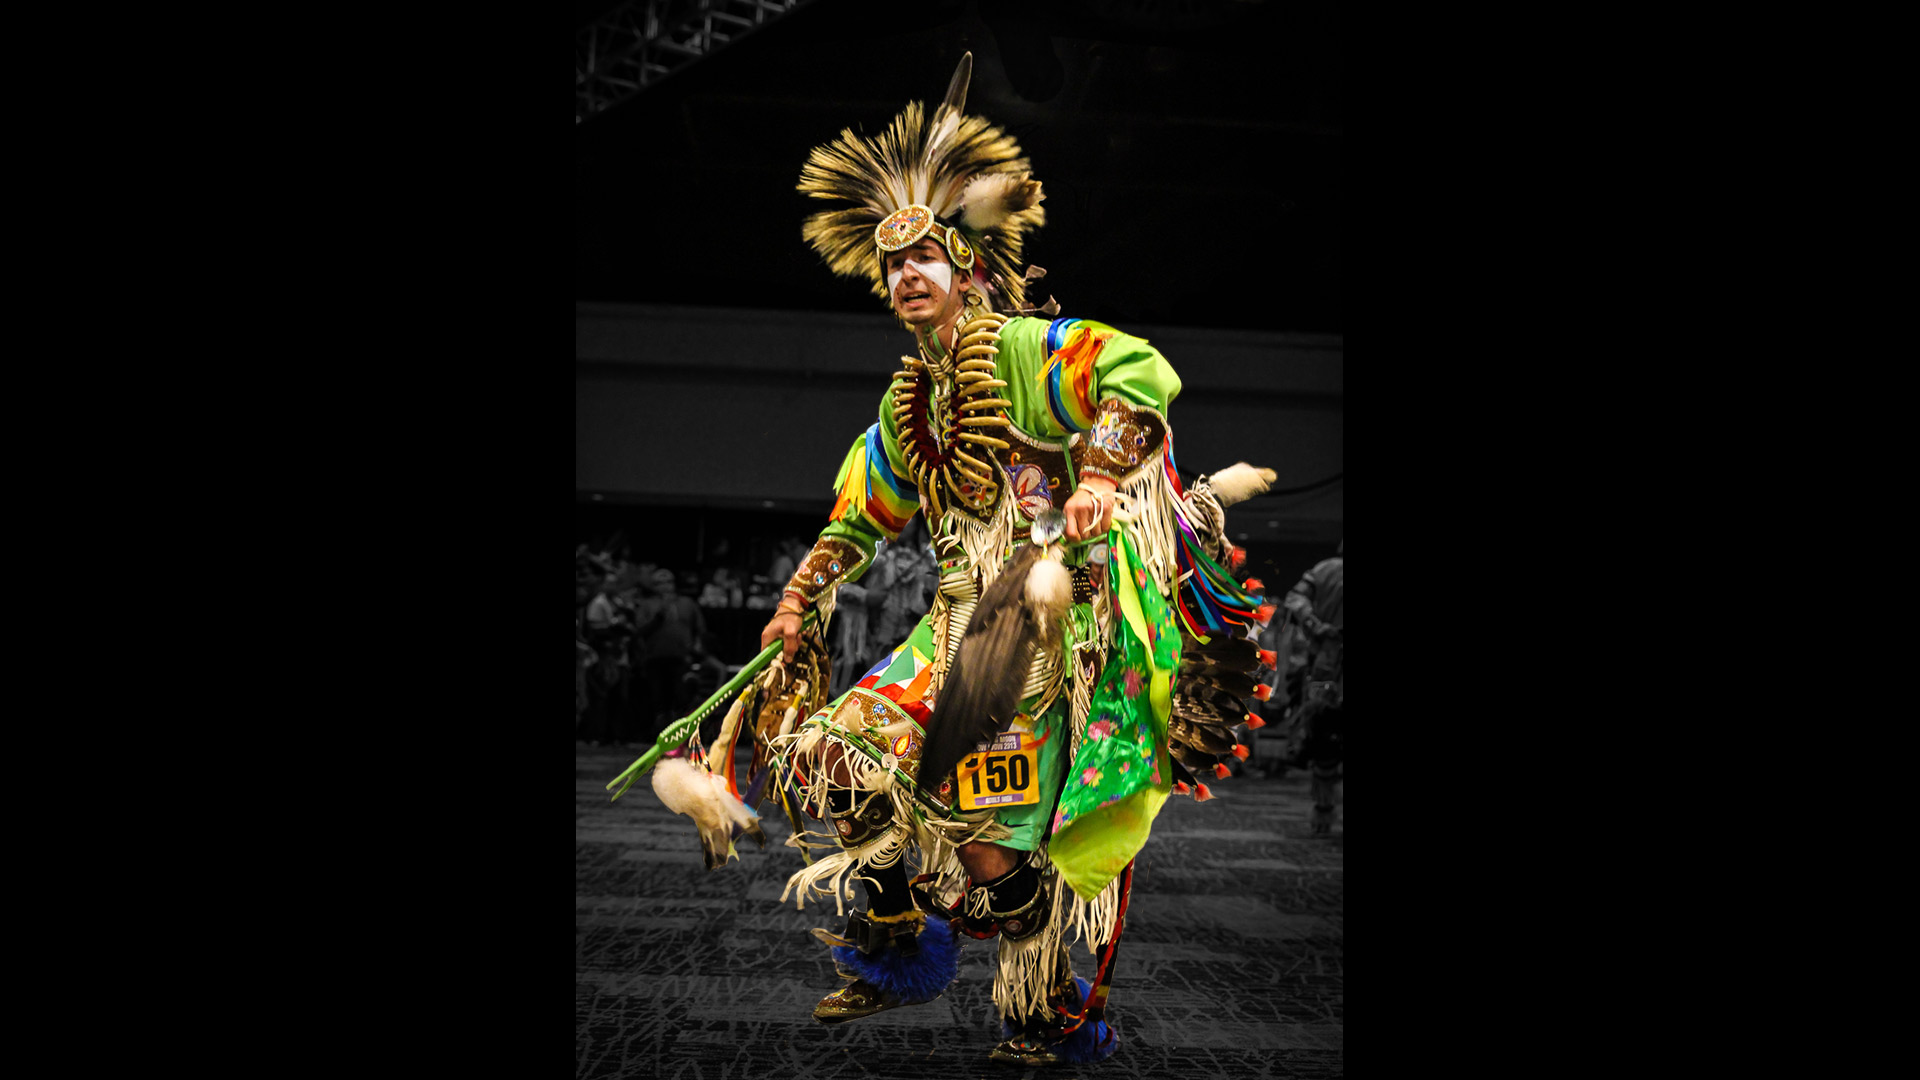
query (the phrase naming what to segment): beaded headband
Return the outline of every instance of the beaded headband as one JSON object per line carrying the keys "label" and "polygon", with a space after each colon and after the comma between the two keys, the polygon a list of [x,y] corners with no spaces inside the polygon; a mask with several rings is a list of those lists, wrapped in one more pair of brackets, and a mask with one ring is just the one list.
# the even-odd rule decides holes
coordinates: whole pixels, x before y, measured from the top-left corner
{"label": "beaded headband", "polygon": [[970,270],[974,262],[973,250],[957,227],[939,223],[930,208],[919,203],[894,211],[874,229],[875,243],[881,252],[894,252],[910,246],[930,235],[947,250],[953,264],[963,270]]}

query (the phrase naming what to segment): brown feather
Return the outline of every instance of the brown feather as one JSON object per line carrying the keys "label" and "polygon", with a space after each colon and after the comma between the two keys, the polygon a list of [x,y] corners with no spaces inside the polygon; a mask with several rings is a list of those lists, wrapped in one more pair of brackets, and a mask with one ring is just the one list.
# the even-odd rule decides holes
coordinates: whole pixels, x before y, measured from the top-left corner
{"label": "brown feather", "polygon": [[1217,667],[1228,670],[1250,671],[1260,663],[1258,643],[1252,639],[1215,635],[1207,644],[1201,644],[1196,638],[1183,633],[1181,659],[1183,667],[1190,663],[1196,666]]}
{"label": "brown feather", "polygon": [[1187,770],[1177,758],[1170,761],[1172,776],[1173,781],[1187,784],[1189,788],[1194,787],[1198,782],[1192,773]]}
{"label": "brown feather", "polygon": [[1198,750],[1176,741],[1170,740],[1168,744],[1170,752],[1174,759],[1192,769],[1208,772],[1219,760],[1219,756]]}
{"label": "brown feather", "polygon": [[1191,681],[1202,687],[1213,689],[1237,699],[1245,699],[1253,696],[1255,689],[1255,681],[1249,673],[1213,669],[1209,671],[1189,673],[1183,670],[1181,677],[1183,682]]}
{"label": "brown feather", "polygon": [[1041,638],[1041,628],[1024,596],[1026,579],[1041,551],[1032,544],[1022,544],[978,602],[933,712],[920,765],[920,786],[932,790],[976,745],[1007,729],[1015,714],[1030,665],[1031,649]]}
{"label": "brown feather", "polygon": [[1168,738],[1174,742],[1211,754],[1224,754],[1231,751],[1237,740],[1224,729],[1175,716],[1168,721]]}

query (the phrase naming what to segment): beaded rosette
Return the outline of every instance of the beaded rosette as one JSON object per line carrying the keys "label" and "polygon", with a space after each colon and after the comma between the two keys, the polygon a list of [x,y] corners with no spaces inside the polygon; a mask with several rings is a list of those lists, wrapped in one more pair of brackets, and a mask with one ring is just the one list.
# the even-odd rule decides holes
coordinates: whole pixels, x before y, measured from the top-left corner
{"label": "beaded rosette", "polygon": [[931,209],[924,205],[914,204],[897,210],[876,226],[874,236],[877,247],[883,252],[897,251],[912,245],[930,234],[946,248],[954,265],[962,270],[970,270],[974,260],[973,251],[958,228],[939,223]]}
{"label": "beaded rosette", "polygon": [[935,225],[934,215],[930,208],[918,203],[901,208],[889,215],[875,227],[875,241],[880,250],[888,252],[899,250],[909,246],[924,237]]}

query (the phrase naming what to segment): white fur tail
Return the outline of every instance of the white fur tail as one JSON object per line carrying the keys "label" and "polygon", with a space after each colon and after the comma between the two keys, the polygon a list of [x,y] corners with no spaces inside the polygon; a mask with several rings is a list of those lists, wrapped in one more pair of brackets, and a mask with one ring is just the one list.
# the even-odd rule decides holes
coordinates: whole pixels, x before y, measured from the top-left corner
{"label": "white fur tail", "polygon": [[1223,508],[1232,506],[1269,490],[1277,475],[1274,470],[1267,468],[1257,468],[1245,462],[1241,462],[1215,473],[1209,478],[1214,495]]}
{"label": "white fur tail", "polygon": [[731,840],[731,829],[736,824],[751,832],[756,831],[758,815],[727,791],[725,776],[707,773],[681,758],[665,758],[653,768],[652,786],[658,798],[673,812],[691,817],[697,826],[709,869],[713,869],[735,854]]}

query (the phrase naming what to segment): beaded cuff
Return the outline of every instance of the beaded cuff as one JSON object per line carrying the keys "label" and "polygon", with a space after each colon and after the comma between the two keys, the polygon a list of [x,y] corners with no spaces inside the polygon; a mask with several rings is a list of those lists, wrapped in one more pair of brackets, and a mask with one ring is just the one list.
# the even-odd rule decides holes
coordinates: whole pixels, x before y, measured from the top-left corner
{"label": "beaded cuff", "polygon": [[1133,405],[1118,398],[1109,398],[1101,402],[1092,429],[1076,441],[1072,449],[1077,473],[1099,475],[1122,485],[1154,462],[1164,445],[1167,427],[1164,417],[1155,409]]}
{"label": "beaded cuff", "polygon": [[785,588],[803,596],[809,604],[814,604],[830,588],[865,566],[869,558],[859,545],[843,537],[825,537],[818,540]]}

